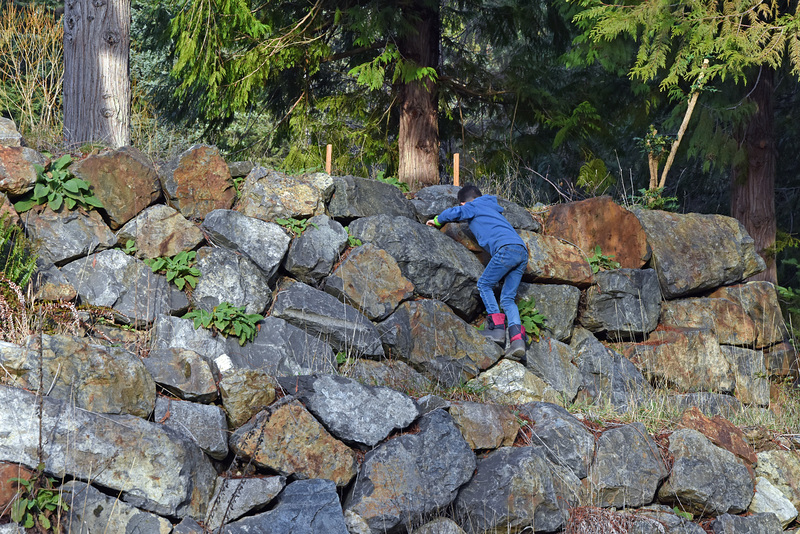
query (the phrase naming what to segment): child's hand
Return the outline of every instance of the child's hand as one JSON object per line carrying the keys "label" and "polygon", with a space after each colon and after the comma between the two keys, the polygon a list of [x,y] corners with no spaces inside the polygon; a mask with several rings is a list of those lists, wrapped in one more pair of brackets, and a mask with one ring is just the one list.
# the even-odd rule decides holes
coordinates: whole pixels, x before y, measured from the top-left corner
{"label": "child's hand", "polygon": [[434,227],[436,227],[436,223],[434,219],[430,219],[426,221],[426,225]]}

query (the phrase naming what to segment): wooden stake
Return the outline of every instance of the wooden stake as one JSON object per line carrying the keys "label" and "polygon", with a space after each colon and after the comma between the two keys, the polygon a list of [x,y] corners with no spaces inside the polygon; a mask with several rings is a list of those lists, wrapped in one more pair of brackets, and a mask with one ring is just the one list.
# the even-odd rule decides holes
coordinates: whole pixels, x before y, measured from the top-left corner
{"label": "wooden stake", "polygon": [[332,164],[332,144],[327,144],[326,149],[326,161],[325,165],[326,173],[330,175],[331,174]]}
{"label": "wooden stake", "polygon": [[459,186],[460,184],[459,172],[460,158],[460,153],[454,153],[453,156],[454,168],[454,172],[453,176],[455,181],[453,182],[455,186]]}

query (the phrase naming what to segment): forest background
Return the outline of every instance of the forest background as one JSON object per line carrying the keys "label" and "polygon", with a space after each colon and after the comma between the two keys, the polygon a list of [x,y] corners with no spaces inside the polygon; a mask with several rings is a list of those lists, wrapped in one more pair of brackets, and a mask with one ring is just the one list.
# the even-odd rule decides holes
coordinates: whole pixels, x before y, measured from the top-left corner
{"label": "forest background", "polygon": [[[0,10],[0,114],[12,118],[30,146],[56,154],[87,148],[87,142],[134,145],[160,163],[197,142],[217,145],[229,161],[248,160],[293,173],[323,168],[326,144],[333,145],[333,172],[392,181],[409,188],[452,182],[453,154],[460,153],[460,179],[528,206],[610,194],[620,203],[735,216],[745,224],[770,268],[762,277],[779,284],[785,310],[800,315],[800,249],[795,218],[800,211],[800,129],[793,113],[800,97],[800,26],[797,3],[747,0],[706,1],[491,0],[285,0],[112,0],[59,3],[1,0]],[[113,7],[121,16],[119,37],[107,32],[99,37],[130,52],[124,74],[130,89],[122,140],[78,132],[73,122],[89,123],[62,94],[63,85],[89,79],[63,39],[63,28],[74,34],[75,13],[89,5]]]}

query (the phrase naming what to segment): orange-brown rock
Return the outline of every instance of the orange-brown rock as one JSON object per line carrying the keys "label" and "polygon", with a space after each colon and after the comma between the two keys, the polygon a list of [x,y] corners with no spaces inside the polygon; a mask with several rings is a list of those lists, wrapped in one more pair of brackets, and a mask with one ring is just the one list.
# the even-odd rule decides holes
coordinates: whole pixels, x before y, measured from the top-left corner
{"label": "orange-brown rock", "polygon": [[229,209],[233,206],[236,196],[233,180],[227,164],[215,147],[204,145],[196,145],[181,154],[160,171],[162,185],[170,204],[177,209],[188,219],[203,219],[206,214],[215,209]]}
{"label": "orange-brown rock", "polygon": [[94,194],[102,204],[108,216],[109,224],[115,230],[123,225],[144,209],[154,203],[161,195],[161,187],[157,173],[154,167],[144,154],[132,146],[126,146],[117,150],[87,157],[71,166],[72,173],[90,183]]}
{"label": "orange-brown rock", "polygon": [[231,447],[239,454],[252,459],[257,465],[270,468],[286,476],[293,475],[301,479],[325,478],[333,481],[340,487],[347,485],[356,473],[356,455],[351,449],[328,433],[322,425],[297,401],[293,401],[276,409],[270,414],[263,411],[231,437]]}
{"label": "orange-brown rock", "polygon": [[689,298],[661,302],[660,324],[667,326],[685,328],[709,328],[718,336],[720,344],[743,346],[752,346],[756,339],[756,326],[751,318],[739,304],[724,298]]}
{"label": "orange-brown rock", "polygon": [[18,486],[15,482],[11,482],[12,478],[30,479],[35,473],[21,465],[3,462],[0,462],[0,512],[9,509],[9,505],[17,494],[18,490]]}
{"label": "orange-brown rock", "polygon": [[20,219],[13,206],[8,198],[4,193],[0,193],[0,219],[6,218],[9,223],[16,224],[20,224]]}
{"label": "orange-brown rock", "polygon": [[748,443],[742,430],[726,419],[718,415],[708,419],[697,407],[691,407],[682,414],[680,422],[684,427],[696,430],[703,434],[716,445],[729,451],[747,463],[751,469],[757,462],[756,453]]}
{"label": "orange-brown rock", "polygon": [[587,259],[577,248],[561,241],[557,238],[528,231],[519,231],[520,235],[527,245],[529,254],[528,263],[525,275],[526,280],[544,283],[566,283],[580,287],[584,287],[590,285],[592,281],[592,271]]}
{"label": "orange-brown rock", "polygon": [[578,246],[589,256],[599,244],[603,255],[610,256],[624,268],[641,268],[649,258],[649,250],[645,234],[641,224],[635,215],[617,204],[608,196],[601,196],[581,201],[555,205],[550,208],[546,218],[543,230],[545,234],[566,240]]}
{"label": "orange-brown rock", "polygon": [[731,286],[721,287],[709,295],[712,298],[722,298],[730,300],[740,305],[751,318],[755,326],[757,335],[754,348],[759,349],[781,342],[788,338],[788,332],[784,323],[774,286],[770,282],[756,281]]}
{"label": "orange-brown rock", "polygon": [[6,147],[0,146],[0,191],[12,195],[20,195],[32,190],[37,178],[37,174],[34,163],[44,166],[46,159],[32,149],[24,147]]}

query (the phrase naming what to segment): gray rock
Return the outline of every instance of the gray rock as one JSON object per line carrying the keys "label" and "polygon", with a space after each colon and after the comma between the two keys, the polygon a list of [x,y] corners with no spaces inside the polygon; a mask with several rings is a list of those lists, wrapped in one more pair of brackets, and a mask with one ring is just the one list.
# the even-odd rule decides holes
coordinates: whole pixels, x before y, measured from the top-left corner
{"label": "gray rock", "polygon": [[399,303],[413,296],[414,285],[403,276],[394,258],[385,251],[369,243],[353,249],[326,280],[323,290],[359,310],[372,321],[382,321],[395,310]]}
{"label": "gray rock", "polygon": [[187,349],[199,353],[204,359],[212,361],[226,352],[225,339],[220,336],[214,336],[211,331],[201,328],[195,329],[192,320],[165,315],[158,315],[151,330],[151,342],[154,349]]}
{"label": "gray rock", "polygon": [[582,479],[586,477],[594,455],[595,445],[594,435],[579,421],[563,408],[554,404],[543,402],[530,402],[519,407],[519,413],[532,421],[528,426],[531,434],[530,445],[541,450],[549,461],[569,469],[577,478]]}
{"label": "gray rock", "polygon": [[231,176],[234,178],[246,177],[252,170],[255,166],[254,162],[248,161],[237,161],[233,162],[229,162],[228,165]]}
{"label": "gray rock", "polygon": [[570,403],[576,396],[583,382],[580,369],[572,362],[576,355],[575,350],[570,346],[554,339],[549,337],[541,337],[538,341],[534,341],[527,348],[525,356],[525,365],[531,372],[546,382],[564,397],[566,403]]}
{"label": "gray rock", "polygon": [[69,505],[69,510],[62,515],[63,526],[67,532],[82,533],[102,532],[133,533],[137,532],[157,534],[171,534],[173,525],[167,519],[151,513],[143,511],[102,493],[95,488],[83,482],[71,481],[59,486],[63,493],[61,498]]}
{"label": "gray rock", "polygon": [[159,204],[147,208],[123,226],[117,234],[118,242],[124,245],[130,240],[134,241],[136,248],[134,255],[141,259],[147,258],[172,257],[183,251],[191,251],[204,241],[204,235],[196,225],[188,220],[177,210],[169,206]]}
{"label": "gray rock", "polygon": [[322,373],[331,373],[336,371],[336,359],[330,345],[311,332],[297,327],[276,316],[268,316],[258,323],[259,329],[253,341],[241,346],[236,338],[230,337],[226,340],[225,351],[234,368],[259,369],[272,376],[293,376],[301,374]]}
{"label": "gray rock", "polygon": [[656,444],[642,423],[634,423],[607,430],[597,440],[595,458],[589,472],[590,488],[589,500],[601,507],[637,507],[653,502],[659,483],[669,474]]}
{"label": "gray rock", "polygon": [[778,519],[782,528],[786,528],[798,517],[798,510],[786,496],[767,479],[759,476],[756,480],[755,494],[748,508],[748,512],[753,514],[766,513],[774,513]]}
{"label": "gray rock", "polygon": [[770,450],[757,453],[758,462],[755,471],[756,475],[766,479],[776,487],[791,501],[794,506],[800,510],[800,488],[797,483],[800,478],[800,452],[793,450]]}
{"label": "gray rock", "polygon": [[6,524],[0,525],[0,534],[26,534],[26,529],[22,526],[16,523],[8,523]]}
{"label": "gray rock", "polygon": [[100,252],[68,264],[62,268],[62,272],[77,291],[82,301],[95,305],[113,308],[119,321],[136,325],[150,324],[160,314],[168,315],[186,308],[188,303],[185,295],[175,287],[167,282],[163,275],[154,274],[150,268],[141,261],[129,256],[116,249]]}
{"label": "gray rock", "polygon": [[418,399],[417,403],[420,409],[422,415],[429,413],[437,409],[442,409],[449,410],[452,402],[434,394],[428,394]]}
{"label": "gray rock", "polygon": [[312,285],[318,285],[323,279],[329,275],[333,267],[348,244],[348,235],[342,225],[325,215],[318,215],[308,219],[308,227],[301,235],[293,239],[284,263],[284,268],[296,278],[305,283]]}
{"label": "gray rock", "polygon": [[633,363],[621,355],[605,347],[586,329],[576,329],[570,345],[576,350],[577,355],[574,361],[581,371],[583,378],[583,386],[585,394],[597,404],[609,402],[617,409],[624,411],[630,410],[644,398],[653,389]]}
{"label": "gray rock", "polygon": [[173,400],[163,397],[158,397],[155,404],[154,420],[184,435],[195,443],[209,456],[218,460],[224,459],[228,453],[228,429],[225,414],[222,408],[212,405],[199,404],[187,401]]}
{"label": "gray rock", "polygon": [[753,239],[749,236],[741,223],[733,218],[720,215],[682,214],[671,213],[655,210],[640,209],[633,211],[643,227],[653,254],[652,262],[657,272],[662,293],[666,299],[672,299],[735,283],[764,270],[765,264],[755,250]]}
{"label": "gray rock", "polygon": [[206,534],[206,531],[197,521],[190,517],[185,517],[179,524],[175,525],[172,531],[172,534]]}
{"label": "gray rock", "polygon": [[735,390],[735,395],[743,404],[754,404],[760,406],[768,406],[770,401],[770,386],[763,352],[733,346],[721,345],[720,349],[723,355],[731,364],[736,383]]}
{"label": "gray rock", "polygon": [[478,461],[475,475],[461,490],[454,504],[455,513],[469,534],[476,534],[488,532],[520,532],[527,529],[537,532],[551,532],[561,528],[567,511],[560,508],[553,482],[553,475],[547,462],[537,449],[529,447],[505,447],[493,452]]}
{"label": "gray rock", "polygon": [[581,295],[581,291],[576,286],[553,284],[535,284],[521,283],[517,295],[517,301],[534,298],[536,309],[546,317],[544,331],[560,341],[567,341],[571,337],[578,310]]}
{"label": "gray rock", "polygon": [[173,348],[166,349],[151,349],[147,357],[142,359],[142,361],[155,382],[168,391],[185,400],[203,403],[210,403],[217,399],[218,393],[214,373],[209,363],[196,352],[189,349]]}
{"label": "gray rock", "polygon": [[630,339],[652,332],[657,325],[660,312],[661,296],[656,273],[653,269],[619,269],[608,271],[602,271],[595,274],[595,284],[586,291],[585,305],[579,317],[580,324],[594,333],[605,332],[611,337],[617,339]]}
{"label": "gray rock", "polygon": [[5,117],[0,117],[0,146],[13,147],[17,147],[21,146],[22,137],[20,133],[19,133],[13,120]]}
{"label": "gray rock", "polygon": [[431,379],[448,387],[454,386],[478,375],[481,371],[489,368],[503,355],[502,350],[493,342],[484,337],[479,331],[455,315],[448,306],[439,301],[425,299],[402,303],[396,311],[378,326],[381,337],[385,345],[389,347],[394,358],[404,359]]}
{"label": "gray rock", "polygon": [[80,211],[69,211],[65,209],[54,212],[48,206],[40,212],[32,209],[24,218],[26,230],[31,239],[39,243],[39,256],[43,262],[61,265],[95,252],[111,248],[117,243],[117,238],[105,224],[97,211],[91,211],[87,214]]}
{"label": "gray rock", "polygon": [[330,344],[337,351],[342,351],[348,354],[358,354],[368,356],[384,356],[380,338],[373,324],[364,316],[355,309],[339,301],[331,295],[300,282],[286,284],[276,296],[271,315],[282,319]]}
{"label": "gray rock", "polygon": [[349,220],[355,218],[384,214],[392,216],[403,216],[409,218],[414,218],[414,212],[412,204],[406,199],[401,190],[393,185],[376,180],[351,176],[333,177],[335,189],[328,205],[328,212],[332,218]]}
{"label": "gray rock", "polygon": [[635,520],[629,532],[632,534],[705,534],[705,530],[695,523],[674,513],[673,508],[655,504],[635,510]]}
{"label": "gray rock", "polygon": [[395,360],[387,359],[380,361],[361,359],[356,359],[348,361],[339,369],[340,373],[351,378],[355,379],[364,384],[374,386],[388,384],[400,391],[404,391],[415,396],[417,392],[431,391],[433,387],[432,381],[401,360]]}
{"label": "gray rock", "polygon": [[[120,347],[108,347],[92,344],[88,339],[62,335],[37,334],[28,337],[22,347],[7,345],[0,346],[0,361],[5,373],[11,373],[12,384],[32,391],[45,390],[52,397],[68,402],[79,408],[99,413],[130,414],[146,418],[152,411],[156,396],[155,384],[142,362],[136,355]],[[39,367],[41,355],[41,383]]]}
{"label": "gray rock", "polygon": [[783,530],[777,517],[772,513],[761,513],[746,517],[741,517],[725,513],[719,516],[710,524],[714,534],[782,534]]}
{"label": "gray rock", "polygon": [[245,257],[223,248],[211,248],[205,247],[198,250],[196,267],[202,273],[192,294],[192,301],[197,307],[210,311],[223,302],[239,307],[244,307],[247,314],[262,314],[272,298],[266,275],[251,261]]}
{"label": "gray rock", "polygon": [[229,523],[236,520],[249,513],[262,511],[285,487],[286,478],[281,476],[271,476],[267,477],[241,478],[217,478],[213,495],[209,503],[205,524],[206,528],[213,532],[225,523]]}
{"label": "gray rock", "polygon": [[273,221],[278,218],[305,218],[325,212],[325,202],[332,184],[330,177],[324,174],[292,176],[257,165],[247,176],[240,188],[240,196],[236,210],[247,216],[267,221]]}
{"label": "gray rock", "polygon": [[413,530],[411,534],[465,534],[465,531],[458,526],[455,522],[450,519],[442,517],[426,523],[418,528]]}
{"label": "gray rock", "polygon": [[[450,416],[442,410],[436,410],[419,419],[419,433],[402,435],[386,442],[366,454],[358,477],[345,502],[344,509],[354,512],[365,520],[374,533],[394,530],[403,525],[413,524],[426,514],[447,506],[454,500],[459,488],[471,478],[476,465],[475,457]],[[392,480],[391,485],[383,484],[383,480]]]}
{"label": "gray rock", "polygon": [[[50,397],[43,397],[41,428],[48,429],[47,439],[43,442],[46,473],[57,478],[68,476],[87,480],[122,493],[122,500],[134,506],[162,515],[180,517],[187,515],[203,517],[216,475],[211,463],[197,446],[171,430],[134,416],[95,414]],[[9,416],[0,418],[0,461],[18,462],[34,469],[40,461],[37,452],[40,425],[37,413],[40,400],[35,394],[0,385],[0,401]]]}
{"label": "gray rock", "polygon": [[410,397],[387,387],[367,387],[351,379],[339,376],[322,375],[324,376],[301,376],[278,378],[279,384],[302,401],[311,413],[317,417],[331,434],[345,442],[362,444],[371,447],[383,440],[395,429],[402,429],[408,426],[417,418],[419,411],[415,403]]}
{"label": "gray rock", "polygon": [[714,445],[704,436],[695,430],[687,429],[679,429],[671,434],[669,451],[674,456],[674,463],[670,476],[658,491],[659,500],[668,504],[679,504],[692,513],[707,515],[716,515],[728,513],[740,513],[746,510],[754,494],[754,481],[745,466],[737,460],[733,453]]}
{"label": "gray rock", "polygon": [[479,301],[476,283],[483,271],[482,265],[466,248],[435,229],[403,217],[392,217],[387,214],[359,219],[350,224],[350,233],[364,242],[370,242],[387,251],[395,260],[404,276],[413,283],[418,294],[425,297],[444,301],[459,315],[469,318],[477,311]]}
{"label": "gray rock", "polygon": [[273,279],[289,247],[291,239],[279,225],[248,216],[233,210],[214,210],[206,216],[201,226],[214,244],[239,252],[245,255],[259,267],[267,276],[269,280]]}
{"label": "gray rock", "polygon": [[467,382],[467,387],[480,391],[483,397],[499,404],[521,404],[529,402],[542,401],[554,403],[564,403],[564,398],[543,380],[532,373],[525,366],[518,362],[503,358],[493,366]]}
{"label": "gray rock", "polygon": [[288,485],[280,495],[274,508],[267,512],[239,520],[224,527],[223,532],[227,534],[349,534],[347,529],[335,485],[330,480],[314,479],[296,481]]}

